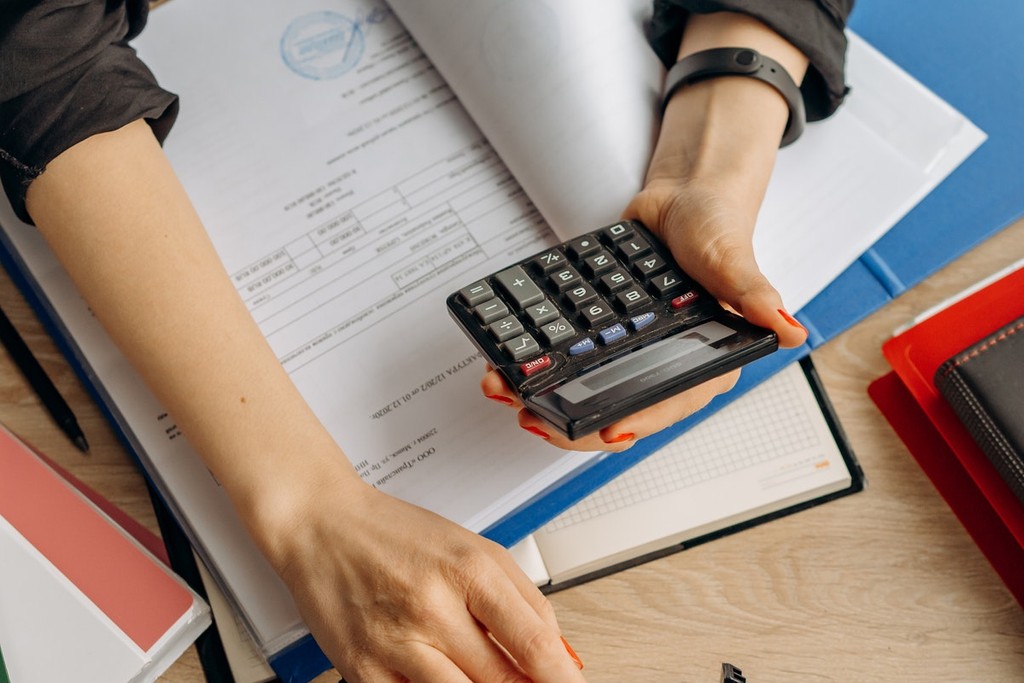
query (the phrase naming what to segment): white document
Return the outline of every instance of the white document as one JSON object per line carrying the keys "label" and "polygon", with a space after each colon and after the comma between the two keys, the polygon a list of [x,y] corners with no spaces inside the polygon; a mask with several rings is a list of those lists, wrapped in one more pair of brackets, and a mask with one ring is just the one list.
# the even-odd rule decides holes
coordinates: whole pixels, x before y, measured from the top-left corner
{"label": "white document", "polygon": [[[642,184],[657,128],[663,70],[646,41],[641,25],[650,12],[650,0],[613,0],[597,4],[589,0],[529,0],[512,3],[495,0],[390,0],[395,9],[549,223],[563,239],[615,221]],[[788,309],[798,311],[842,272],[983,142],[985,136],[977,127],[853,33],[848,33],[847,80],[852,90],[840,110],[825,122],[810,124],[798,142],[781,150],[755,229],[755,253],[761,269],[779,291]]]}

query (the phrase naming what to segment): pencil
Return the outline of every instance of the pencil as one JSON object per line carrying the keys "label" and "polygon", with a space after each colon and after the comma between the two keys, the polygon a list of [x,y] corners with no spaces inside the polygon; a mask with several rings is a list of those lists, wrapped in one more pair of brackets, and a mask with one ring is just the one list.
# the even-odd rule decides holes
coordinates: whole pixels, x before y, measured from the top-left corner
{"label": "pencil", "polygon": [[50,415],[75,446],[84,452],[88,452],[89,447],[73,413],[53,383],[4,312],[0,308],[0,340],[19,370],[30,384]]}
{"label": "pencil", "polygon": [[4,661],[3,656],[2,650],[0,650],[0,683],[11,683],[7,669]]}

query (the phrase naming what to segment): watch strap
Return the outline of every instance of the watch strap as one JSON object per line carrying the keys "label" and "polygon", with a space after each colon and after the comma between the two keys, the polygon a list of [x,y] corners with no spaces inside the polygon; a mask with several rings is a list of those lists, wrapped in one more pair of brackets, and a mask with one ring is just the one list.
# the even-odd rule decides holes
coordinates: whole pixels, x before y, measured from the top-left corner
{"label": "watch strap", "polygon": [[721,76],[744,76],[758,79],[770,85],[779,92],[786,101],[789,111],[789,118],[779,147],[785,147],[799,138],[805,126],[806,116],[803,98],[799,88],[784,67],[776,61],[750,48],[727,47],[705,50],[688,55],[672,66],[667,75],[662,103],[662,116],[670,99],[679,89],[689,84]]}

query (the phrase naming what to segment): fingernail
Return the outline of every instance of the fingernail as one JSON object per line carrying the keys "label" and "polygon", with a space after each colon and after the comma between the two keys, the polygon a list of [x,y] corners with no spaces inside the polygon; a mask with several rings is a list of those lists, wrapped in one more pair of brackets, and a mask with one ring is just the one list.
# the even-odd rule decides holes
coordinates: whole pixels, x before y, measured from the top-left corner
{"label": "fingernail", "polygon": [[486,398],[502,403],[506,405],[513,405],[513,400],[505,396],[499,395],[486,395]]}
{"label": "fingernail", "polygon": [[603,440],[608,444],[620,443],[626,441],[631,440],[635,438],[635,433],[622,433],[611,439]]}
{"label": "fingernail", "polygon": [[584,667],[583,663],[564,637],[561,637],[562,642],[566,650],[578,668],[582,670]]}
{"label": "fingernail", "polygon": [[534,426],[525,426],[522,428],[544,439],[550,439],[550,435],[538,428]]}
{"label": "fingernail", "polygon": [[792,326],[798,328],[806,333],[807,331],[805,327],[800,323],[796,319],[783,309],[777,309],[778,313]]}

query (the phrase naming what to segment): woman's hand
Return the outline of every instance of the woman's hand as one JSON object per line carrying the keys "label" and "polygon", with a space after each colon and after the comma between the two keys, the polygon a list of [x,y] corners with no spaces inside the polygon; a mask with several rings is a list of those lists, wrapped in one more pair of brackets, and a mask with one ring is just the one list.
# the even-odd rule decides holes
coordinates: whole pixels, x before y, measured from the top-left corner
{"label": "woman's hand", "polygon": [[[681,267],[722,303],[755,324],[774,330],[783,347],[796,347],[805,341],[808,332],[787,312],[780,295],[759,270],[753,248],[754,227],[789,113],[785,101],[771,86],[753,79],[733,76],[704,81],[679,89],[667,106],[645,184],[623,213],[623,217],[640,221],[666,242]],[[516,409],[520,426],[559,447],[577,450],[623,450],[639,439],[683,419],[735,384],[738,371],[705,383],[610,425],[597,433],[572,442],[556,432],[547,423],[525,409],[497,371],[489,368],[480,385],[485,396]],[[721,12],[689,17],[679,56],[715,47],[742,46],[754,48],[783,64],[798,83],[808,62],[800,52],[766,26],[745,15]]]}
{"label": "woman's hand", "polygon": [[295,522],[280,543],[277,570],[289,587],[312,634],[349,683],[459,681],[560,683],[585,680],[564,645],[550,604],[501,547],[442,518],[365,486],[356,496],[347,482],[324,482],[293,515]]}

